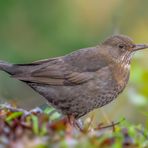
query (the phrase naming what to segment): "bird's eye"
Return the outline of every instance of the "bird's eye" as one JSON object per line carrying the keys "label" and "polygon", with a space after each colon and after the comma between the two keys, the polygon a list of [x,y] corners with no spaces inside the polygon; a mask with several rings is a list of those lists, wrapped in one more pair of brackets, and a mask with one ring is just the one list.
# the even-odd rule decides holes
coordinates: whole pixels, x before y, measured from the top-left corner
{"label": "bird's eye", "polygon": [[121,49],[124,49],[125,47],[125,45],[123,44],[119,44],[119,46],[117,46]]}

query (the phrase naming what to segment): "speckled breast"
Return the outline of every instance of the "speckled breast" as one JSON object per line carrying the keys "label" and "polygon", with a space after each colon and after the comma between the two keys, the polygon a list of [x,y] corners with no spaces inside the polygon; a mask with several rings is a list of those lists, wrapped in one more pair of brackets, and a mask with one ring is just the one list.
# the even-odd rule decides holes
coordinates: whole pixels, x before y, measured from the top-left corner
{"label": "speckled breast", "polygon": [[[125,88],[127,83],[129,79],[129,75],[130,73],[129,69],[124,69],[124,67],[121,67],[119,70],[118,68],[116,69],[111,66],[111,67],[104,68],[101,72],[100,74],[99,72],[98,84],[100,89],[100,93],[98,95],[98,101],[97,101],[95,106],[96,108],[101,107],[109,103],[115,99],[124,89]],[[101,86],[99,85],[102,84]]]}

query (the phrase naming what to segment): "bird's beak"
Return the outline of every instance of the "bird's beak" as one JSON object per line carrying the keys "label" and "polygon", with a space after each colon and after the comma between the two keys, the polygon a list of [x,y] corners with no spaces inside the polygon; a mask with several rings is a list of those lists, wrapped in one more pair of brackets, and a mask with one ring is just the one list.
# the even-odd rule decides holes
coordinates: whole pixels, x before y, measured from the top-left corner
{"label": "bird's beak", "polygon": [[148,44],[135,44],[135,47],[133,47],[133,51],[141,50],[144,49],[148,48]]}

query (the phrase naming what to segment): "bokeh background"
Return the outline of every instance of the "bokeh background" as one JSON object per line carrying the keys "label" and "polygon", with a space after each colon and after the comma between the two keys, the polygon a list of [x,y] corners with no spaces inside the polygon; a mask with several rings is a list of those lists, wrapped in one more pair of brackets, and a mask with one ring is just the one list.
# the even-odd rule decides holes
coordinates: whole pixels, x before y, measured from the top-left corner
{"label": "bokeh background", "polygon": [[[42,59],[66,54],[77,49],[96,45],[102,42],[109,35],[120,33],[125,34],[133,38],[136,43],[148,43],[148,0],[78,0],[12,0],[0,0],[0,59],[15,63],[26,63]],[[130,81],[126,89],[118,98],[110,104],[91,113],[90,116],[95,116],[95,121],[118,121],[124,117],[131,122],[147,124],[145,123],[148,113],[148,61],[147,63],[148,55],[148,48],[147,50],[138,52],[134,57],[132,63]],[[9,75],[3,72],[0,72],[0,103],[16,101],[18,105],[26,109],[31,109],[47,102],[43,98],[23,83],[9,77]]]}

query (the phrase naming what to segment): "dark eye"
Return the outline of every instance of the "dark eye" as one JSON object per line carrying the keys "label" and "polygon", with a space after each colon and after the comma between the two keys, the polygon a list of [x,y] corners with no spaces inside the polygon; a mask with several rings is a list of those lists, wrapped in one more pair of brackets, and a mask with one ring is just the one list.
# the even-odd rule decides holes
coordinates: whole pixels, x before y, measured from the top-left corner
{"label": "dark eye", "polygon": [[119,47],[121,49],[125,49],[125,45],[123,44],[119,44],[118,48]]}

